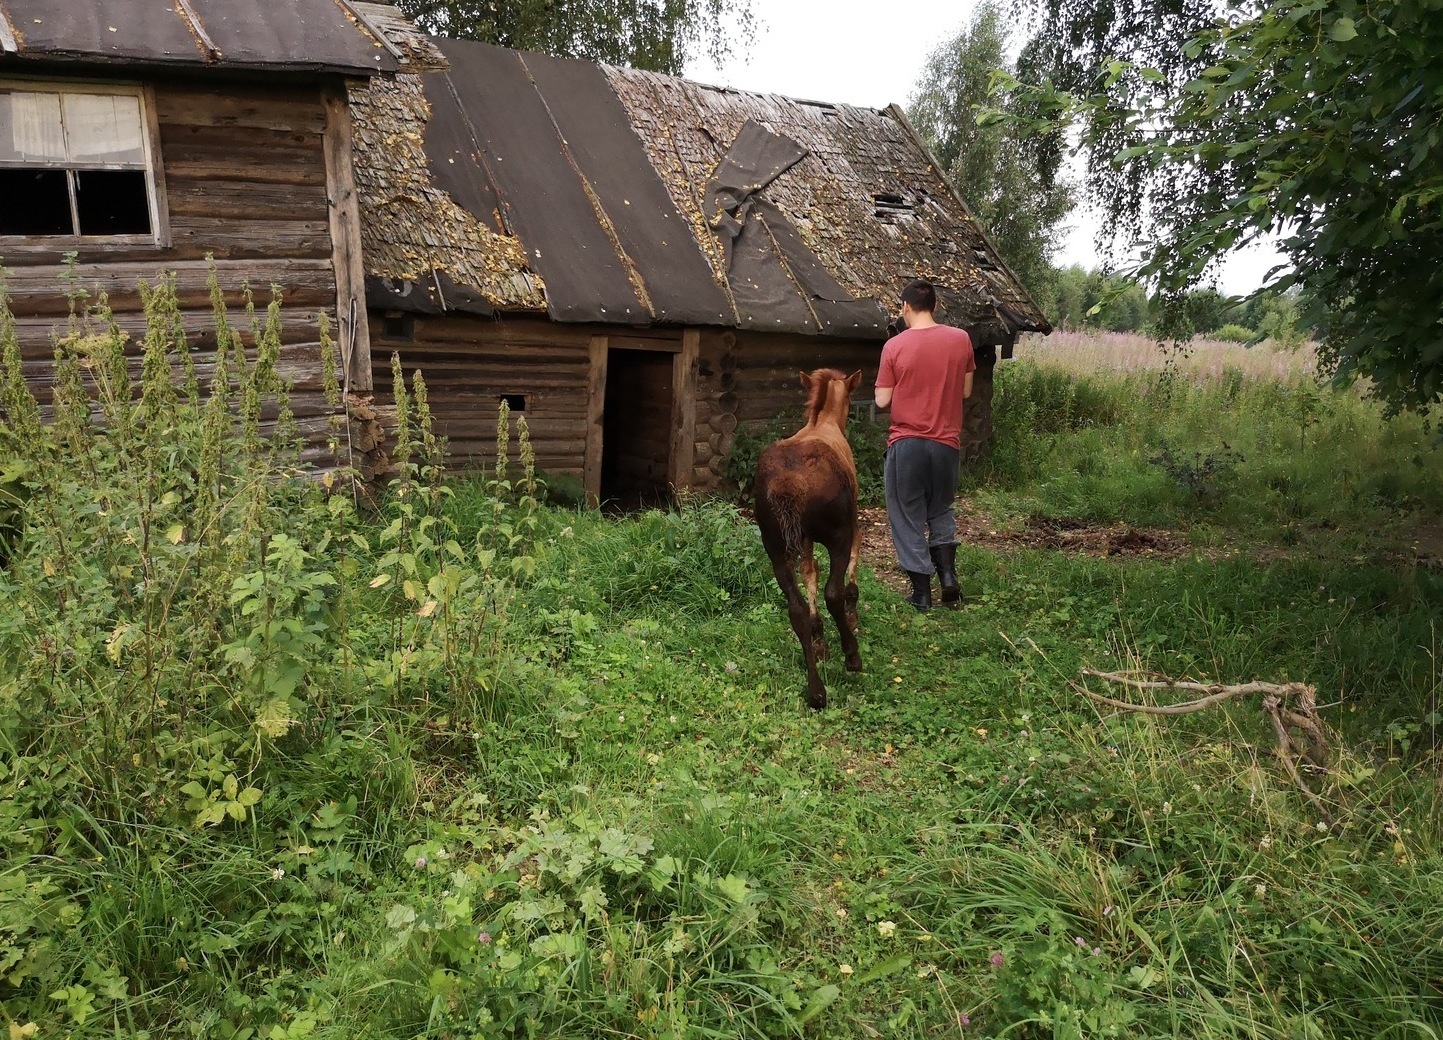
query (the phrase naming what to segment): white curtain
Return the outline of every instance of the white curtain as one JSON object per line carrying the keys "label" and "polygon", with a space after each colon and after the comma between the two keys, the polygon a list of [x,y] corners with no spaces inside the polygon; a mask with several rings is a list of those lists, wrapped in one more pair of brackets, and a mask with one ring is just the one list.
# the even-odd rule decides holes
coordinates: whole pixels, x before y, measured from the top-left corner
{"label": "white curtain", "polygon": [[60,94],[16,92],[5,96],[8,106],[0,105],[0,120],[5,116],[8,107],[9,134],[0,134],[0,159],[24,162],[47,162],[62,161],[66,158],[65,139],[61,117]]}
{"label": "white curtain", "polygon": [[143,165],[144,157],[139,101],[134,95],[110,95],[67,93],[63,95],[66,135],[69,146],[69,159],[78,162],[98,162]]}
{"label": "white curtain", "polygon": [[29,92],[0,93],[0,162],[23,164],[76,163],[104,163],[143,168],[145,159],[139,99],[133,95],[111,94]]}

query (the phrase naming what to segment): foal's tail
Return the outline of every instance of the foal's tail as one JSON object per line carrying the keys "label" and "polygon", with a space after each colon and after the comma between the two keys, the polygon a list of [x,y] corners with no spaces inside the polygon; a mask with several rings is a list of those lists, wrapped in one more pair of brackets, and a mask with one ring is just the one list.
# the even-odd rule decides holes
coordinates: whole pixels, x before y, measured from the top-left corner
{"label": "foal's tail", "polygon": [[802,521],[804,510],[804,503],[801,496],[793,489],[786,489],[770,497],[770,503],[788,558],[795,558],[801,555],[803,544],[806,540]]}

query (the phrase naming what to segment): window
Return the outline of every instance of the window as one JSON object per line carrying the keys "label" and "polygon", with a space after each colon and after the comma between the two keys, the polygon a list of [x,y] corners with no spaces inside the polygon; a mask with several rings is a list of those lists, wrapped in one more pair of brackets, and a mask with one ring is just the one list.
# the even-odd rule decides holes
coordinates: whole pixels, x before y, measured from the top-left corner
{"label": "window", "polygon": [[526,394],[512,393],[499,395],[499,403],[503,403],[507,405],[508,410],[513,413],[525,413],[527,408],[528,398]]}
{"label": "window", "polygon": [[382,317],[381,337],[384,339],[410,342],[414,341],[415,327],[415,315],[393,312],[387,312]]}
{"label": "window", "polygon": [[156,236],[153,183],[148,136],[138,89],[111,90],[101,87],[36,89],[0,85],[0,236],[75,237]]}

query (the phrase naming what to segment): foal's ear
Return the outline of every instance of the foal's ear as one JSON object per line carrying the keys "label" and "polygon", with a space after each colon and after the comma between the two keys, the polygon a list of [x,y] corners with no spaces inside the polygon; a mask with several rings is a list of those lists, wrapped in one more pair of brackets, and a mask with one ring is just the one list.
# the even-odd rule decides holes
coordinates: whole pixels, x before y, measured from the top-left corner
{"label": "foal's ear", "polygon": [[806,389],[810,390],[812,385],[811,376],[805,371],[799,371],[801,385]]}
{"label": "foal's ear", "polygon": [[862,370],[858,370],[847,378],[846,383],[847,390],[849,394],[853,393],[861,382],[862,374]]}

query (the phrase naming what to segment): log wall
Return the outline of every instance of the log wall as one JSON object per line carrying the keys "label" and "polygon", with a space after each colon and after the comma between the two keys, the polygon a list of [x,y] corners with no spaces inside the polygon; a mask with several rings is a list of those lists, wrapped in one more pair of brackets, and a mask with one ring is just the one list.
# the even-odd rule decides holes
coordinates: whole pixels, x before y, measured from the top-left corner
{"label": "log wall", "polygon": [[[503,394],[525,395],[527,420],[540,469],[583,479],[594,498],[622,467],[622,480],[654,480],[665,466],[671,485],[705,491],[726,489],[726,464],[739,430],[759,434],[777,418],[798,419],[806,398],[797,374],[821,367],[864,372],[855,401],[871,402],[881,343],[715,329],[640,332],[616,327],[560,324],[540,318],[493,320],[464,315],[412,316],[410,340],[385,338],[381,313],[371,313],[378,402],[392,405],[390,356],[398,352],[408,379],[419,368],[425,377],[432,414],[458,468],[487,468],[494,462],[497,407]],[[968,413],[965,458],[978,458],[990,436],[993,349],[978,350],[979,369]],[[623,351],[672,352],[671,385],[663,386],[663,368],[628,369]],[[622,457],[602,444],[607,432],[647,449]],[[621,398],[634,403],[619,423],[613,411]],[[672,389],[691,382],[695,393],[674,401]],[[643,432],[671,429],[672,445]],[[639,383],[648,377],[658,382],[649,392]]]}
{"label": "log wall", "polygon": [[861,368],[863,376],[855,396],[858,402],[871,399],[881,352],[880,342],[726,330],[705,330],[701,337],[698,368],[694,474],[693,486],[700,490],[718,490],[726,485],[726,463],[739,429],[758,434],[779,417],[799,418],[806,399],[798,373],[822,367],[836,368],[848,374]]}
{"label": "log wall", "polygon": [[65,250],[78,253],[73,275],[92,298],[106,292],[120,326],[132,334],[131,347],[138,363],[144,320],[136,283],[157,280],[167,271],[176,274],[184,320],[200,370],[207,371],[214,347],[207,256],[212,255],[234,326],[245,327],[243,287],[252,286],[260,309],[269,302],[272,284],[280,287],[283,299],[282,375],[294,382],[293,404],[311,443],[309,458],[320,465],[335,463],[324,447],[326,428],[317,314],[327,311],[336,330],[337,292],[327,174],[327,135],[345,134],[349,124],[328,121],[323,84],[258,85],[252,82],[202,83],[192,80],[147,83],[145,100],[156,139],[156,174],[161,212],[160,244],[64,239],[0,237],[0,255],[29,381],[46,403],[54,336],[65,330],[67,313]]}
{"label": "log wall", "polygon": [[372,312],[371,325],[374,376],[378,403],[394,406],[390,357],[398,354],[408,383],[417,369],[422,372],[437,433],[445,438],[455,466],[481,469],[494,463],[498,408],[502,395],[523,395],[526,400],[525,415],[538,467],[548,472],[582,478],[587,443],[591,328],[583,326],[569,326],[538,319],[499,321],[466,315],[414,316],[409,340],[387,337],[381,314]]}

